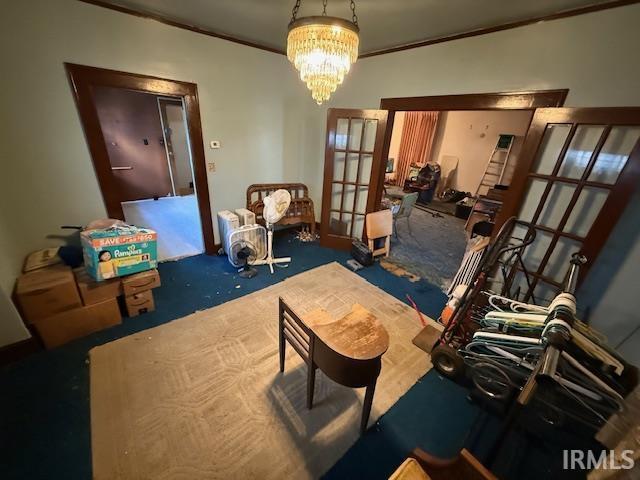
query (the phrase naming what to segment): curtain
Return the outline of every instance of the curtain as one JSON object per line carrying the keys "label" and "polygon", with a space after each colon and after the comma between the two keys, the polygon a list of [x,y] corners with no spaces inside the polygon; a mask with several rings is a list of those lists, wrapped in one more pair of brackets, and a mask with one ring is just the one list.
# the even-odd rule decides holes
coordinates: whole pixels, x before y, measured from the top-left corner
{"label": "curtain", "polygon": [[412,164],[423,166],[430,158],[438,120],[439,112],[406,112],[405,115],[398,155],[395,182],[396,185],[403,186],[406,178],[407,178]]}

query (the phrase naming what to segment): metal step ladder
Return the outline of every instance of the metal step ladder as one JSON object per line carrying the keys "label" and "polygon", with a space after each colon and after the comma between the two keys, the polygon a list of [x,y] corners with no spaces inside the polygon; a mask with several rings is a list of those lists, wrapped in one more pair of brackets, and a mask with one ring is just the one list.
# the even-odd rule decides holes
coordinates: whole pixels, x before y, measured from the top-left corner
{"label": "metal step ladder", "polygon": [[497,184],[501,184],[504,176],[515,137],[514,135],[506,134],[500,134],[496,144],[490,156],[483,175],[474,195],[477,198],[481,190],[486,187],[487,191],[492,188]]}

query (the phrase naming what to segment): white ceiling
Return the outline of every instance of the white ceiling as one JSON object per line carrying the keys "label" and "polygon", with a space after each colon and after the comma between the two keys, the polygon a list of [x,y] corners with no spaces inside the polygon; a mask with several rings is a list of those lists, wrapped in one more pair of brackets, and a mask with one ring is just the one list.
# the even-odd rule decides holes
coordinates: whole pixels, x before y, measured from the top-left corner
{"label": "white ceiling", "polygon": [[[361,31],[360,54],[414,42],[462,33],[481,28],[490,27],[516,21],[526,20],[584,6],[607,3],[611,0],[356,0],[356,9]],[[267,46],[284,50],[286,42],[287,27],[295,0],[105,0],[110,3],[127,7],[140,12],[159,14],[166,18]],[[328,0],[328,15],[351,18],[348,0]],[[322,0],[303,0],[298,16],[317,15],[322,11]]]}

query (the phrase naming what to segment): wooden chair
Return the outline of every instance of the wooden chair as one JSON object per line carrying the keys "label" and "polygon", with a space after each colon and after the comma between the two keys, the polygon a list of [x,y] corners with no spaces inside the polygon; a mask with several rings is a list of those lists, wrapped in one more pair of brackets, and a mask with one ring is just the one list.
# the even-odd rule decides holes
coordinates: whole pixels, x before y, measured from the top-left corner
{"label": "wooden chair", "polygon": [[429,454],[420,449],[415,449],[410,456],[389,478],[389,480],[497,480],[497,478],[485,467],[467,450],[463,449],[457,457],[450,459],[442,459]]}
{"label": "wooden chair", "polygon": [[[393,232],[393,215],[391,210],[381,210],[379,211],[367,214],[365,223],[366,227],[366,234],[368,241],[368,245],[374,257],[381,255],[389,256],[390,246],[390,238]],[[385,238],[385,242],[383,247],[375,249],[375,240],[380,238]]]}

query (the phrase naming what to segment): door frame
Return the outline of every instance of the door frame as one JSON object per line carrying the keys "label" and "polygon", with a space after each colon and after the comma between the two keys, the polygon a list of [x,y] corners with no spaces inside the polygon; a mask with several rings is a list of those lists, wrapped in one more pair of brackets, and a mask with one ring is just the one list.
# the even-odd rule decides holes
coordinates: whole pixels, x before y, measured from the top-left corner
{"label": "door frame", "polygon": [[[449,111],[472,110],[529,110],[533,113],[536,108],[549,107],[562,107],[570,89],[553,89],[551,90],[537,90],[506,92],[481,93],[411,97],[381,98],[380,109],[388,111],[387,123],[383,146],[382,159],[388,158],[396,111]],[[375,201],[376,209],[380,208],[384,183],[384,172],[379,172],[379,184],[375,190]],[[385,169],[387,162],[382,162]]]}
{"label": "door frame", "polygon": [[188,132],[199,213],[205,250],[206,254],[215,254],[217,250],[215,243],[205,156],[197,88],[197,84],[157,77],[69,63],[64,63],[69,78],[75,100],[108,216],[112,218],[124,220],[124,215],[116,185],[111,172],[109,157],[92,94],[93,88],[97,86],[120,88],[182,99],[187,117]]}

